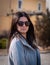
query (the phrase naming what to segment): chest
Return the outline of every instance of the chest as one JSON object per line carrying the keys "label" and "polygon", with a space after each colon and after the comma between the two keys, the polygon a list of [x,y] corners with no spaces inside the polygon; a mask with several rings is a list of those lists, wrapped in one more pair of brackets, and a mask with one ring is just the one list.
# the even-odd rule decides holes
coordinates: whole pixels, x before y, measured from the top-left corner
{"label": "chest", "polygon": [[28,47],[21,45],[20,44],[21,47],[17,50],[19,50],[19,54],[20,58],[19,56],[21,62],[23,63],[24,61],[24,64],[29,65],[37,65],[37,60],[36,51],[31,49]]}
{"label": "chest", "polygon": [[25,60],[28,65],[36,65],[37,61],[36,51],[34,50],[32,50],[29,48],[24,47],[23,53],[24,51],[24,56]]}

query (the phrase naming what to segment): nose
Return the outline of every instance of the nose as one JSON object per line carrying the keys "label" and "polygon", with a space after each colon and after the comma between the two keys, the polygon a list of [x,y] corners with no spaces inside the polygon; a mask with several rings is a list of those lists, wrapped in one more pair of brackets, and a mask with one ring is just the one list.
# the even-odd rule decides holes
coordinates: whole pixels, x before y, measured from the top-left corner
{"label": "nose", "polygon": [[25,23],[22,25],[25,26]]}

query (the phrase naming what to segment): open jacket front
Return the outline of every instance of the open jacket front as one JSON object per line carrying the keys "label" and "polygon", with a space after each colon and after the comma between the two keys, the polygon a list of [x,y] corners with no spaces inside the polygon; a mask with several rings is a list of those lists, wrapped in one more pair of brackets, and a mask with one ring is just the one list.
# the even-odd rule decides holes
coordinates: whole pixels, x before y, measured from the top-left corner
{"label": "open jacket front", "polygon": [[40,60],[40,54],[38,49],[33,49],[27,42],[23,37],[17,38],[18,37],[14,37],[11,42],[9,50],[8,59],[9,63],[8,61],[8,65],[41,65]]}

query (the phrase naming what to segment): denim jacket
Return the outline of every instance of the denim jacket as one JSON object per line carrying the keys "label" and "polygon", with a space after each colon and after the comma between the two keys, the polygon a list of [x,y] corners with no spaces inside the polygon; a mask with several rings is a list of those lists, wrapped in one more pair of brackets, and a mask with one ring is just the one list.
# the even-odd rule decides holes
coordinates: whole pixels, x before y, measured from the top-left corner
{"label": "denim jacket", "polygon": [[14,37],[12,41],[11,42],[9,50],[8,59],[8,65],[41,65],[40,58],[40,54],[38,49],[36,49],[36,50],[31,47],[22,36],[21,38]]}

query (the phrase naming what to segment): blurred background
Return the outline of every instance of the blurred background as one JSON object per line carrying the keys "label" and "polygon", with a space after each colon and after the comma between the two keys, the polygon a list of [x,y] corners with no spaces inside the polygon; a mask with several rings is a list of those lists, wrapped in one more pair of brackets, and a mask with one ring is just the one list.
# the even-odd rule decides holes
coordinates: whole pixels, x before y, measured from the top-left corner
{"label": "blurred background", "polygon": [[[50,53],[50,1],[48,0],[0,0],[0,61],[1,65],[3,65],[2,62],[3,60],[4,62],[4,63],[8,60],[4,60],[6,58],[7,59],[7,50],[8,38],[10,30],[11,24],[12,19],[14,15],[17,11],[24,11],[28,13],[28,15],[29,15],[34,27],[36,40],[37,42],[37,44],[41,53],[41,60],[42,58],[41,62],[42,60],[42,65],[47,65],[45,64],[50,65],[50,62],[49,61],[50,59],[49,59],[46,58],[47,57],[49,58],[50,56],[49,57]],[[48,53],[47,56],[45,54],[46,53]],[[46,62],[43,61],[44,59],[45,61]],[[44,54],[42,54],[43,52]],[[6,57],[3,57],[4,56]]]}

